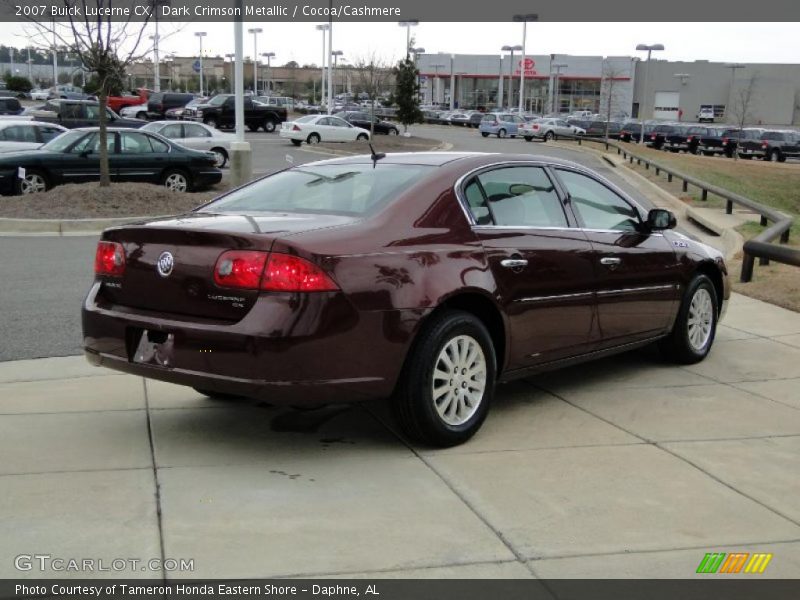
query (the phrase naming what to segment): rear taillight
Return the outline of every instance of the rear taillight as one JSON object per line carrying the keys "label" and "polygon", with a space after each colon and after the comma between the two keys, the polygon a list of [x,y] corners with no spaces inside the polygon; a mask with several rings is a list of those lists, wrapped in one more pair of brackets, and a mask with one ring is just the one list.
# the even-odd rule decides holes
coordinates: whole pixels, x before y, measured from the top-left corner
{"label": "rear taillight", "polygon": [[768,142],[763,140],[762,139],[761,144],[762,149],[766,149],[768,146]]}
{"label": "rear taillight", "polygon": [[214,280],[216,284],[222,287],[249,289],[259,289],[267,257],[267,253],[255,251],[225,251],[218,259],[214,269]]}
{"label": "rear taillight", "polygon": [[291,255],[272,253],[269,257],[261,285],[261,289],[271,291],[302,292],[331,291],[339,289],[335,282],[320,268],[307,260]]}
{"label": "rear taillight", "polygon": [[721,144],[727,144],[729,140],[727,139],[729,138],[722,138],[721,142],[723,143]]}
{"label": "rear taillight", "polygon": [[688,136],[686,141],[688,142],[692,142],[693,138],[693,136]]}
{"label": "rear taillight", "polygon": [[653,142],[654,141],[657,139],[657,135],[654,134],[650,136],[650,138]]}
{"label": "rear taillight", "polygon": [[292,128],[293,131],[301,131],[301,128],[296,124],[294,124]]}
{"label": "rear taillight", "polygon": [[119,242],[101,241],[97,245],[94,268],[95,274],[116,277],[121,277],[125,271],[125,255],[123,246]]}
{"label": "rear taillight", "polygon": [[294,292],[310,292],[339,290],[338,286],[323,270],[312,263],[299,257],[277,253],[269,254],[257,251],[226,251],[218,259],[214,269],[214,282],[222,287],[271,291]]}

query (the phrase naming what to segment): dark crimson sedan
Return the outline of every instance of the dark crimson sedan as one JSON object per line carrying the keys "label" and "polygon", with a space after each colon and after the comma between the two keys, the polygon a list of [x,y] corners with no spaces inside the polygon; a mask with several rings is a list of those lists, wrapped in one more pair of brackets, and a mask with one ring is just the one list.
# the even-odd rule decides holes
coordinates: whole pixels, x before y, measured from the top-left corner
{"label": "dark crimson sedan", "polygon": [[685,364],[704,359],[713,344],[717,322],[730,295],[726,268],[719,253],[672,230],[676,220],[667,210],[649,210],[590,170],[572,163],[537,156],[461,153],[411,153],[340,158],[293,167],[241,187],[187,214],[107,229],[97,247],[94,282],[82,309],[84,344],[89,362],[130,373],[194,387],[206,395],[236,395],[301,406],[389,397],[406,433],[428,444],[445,446],[464,442],[479,429],[491,404],[495,383],[657,342],[669,358]]}

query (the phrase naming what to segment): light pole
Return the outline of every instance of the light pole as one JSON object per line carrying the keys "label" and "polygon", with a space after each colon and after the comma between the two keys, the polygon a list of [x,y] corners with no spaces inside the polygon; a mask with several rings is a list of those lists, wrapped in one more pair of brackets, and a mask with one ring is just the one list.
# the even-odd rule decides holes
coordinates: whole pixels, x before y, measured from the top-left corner
{"label": "light pole", "polygon": [[519,105],[519,114],[521,115],[524,111],[524,91],[525,69],[526,47],[527,23],[528,22],[538,21],[538,15],[533,13],[526,14],[517,14],[513,16],[513,21],[523,23],[522,57],[521,63],[520,76]]}
{"label": "light pole", "polygon": [[641,123],[640,140],[640,144],[643,144],[645,126],[644,119],[644,113],[645,99],[648,93],[649,64],[652,51],[662,51],[665,49],[663,44],[655,44],[649,45],[643,44],[639,44],[635,47],[637,51],[647,51],[647,63],[645,67],[645,74],[644,85],[640,102],[640,119]]}
{"label": "light pole", "polygon": [[14,58],[14,49],[13,47],[9,47],[10,64],[10,68],[12,75],[13,75],[15,71]]}
{"label": "light pole", "polygon": [[410,58],[409,57],[411,51],[410,44],[410,28],[418,25],[420,21],[416,20],[398,21],[398,26],[406,28],[406,58]]}
{"label": "light pole", "polygon": [[322,54],[321,77],[321,82],[320,105],[322,105],[326,98],[325,91],[325,77],[326,55],[326,33],[329,29],[329,25],[327,24],[316,25],[317,30],[322,32]]}
{"label": "light pole", "polygon": [[271,64],[271,58],[275,57],[275,52],[266,52],[261,54],[261,56],[267,59],[267,65],[268,75],[267,79],[269,90],[269,94],[265,94],[267,95],[271,94],[273,87],[272,81]]}
{"label": "light pole", "polygon": [[746,65],[739,63],[732,63],[724,65],[731,70],[731,81],[729,90],[728,101],[728,105],[725,110],[726,116],[726,120],[729,120],[728,116],[731,116],[730,108],[732,107],[733,99],[733,93],[735,85],[735,76],[736,70],[745,68]]}
{"label": "light pole", "polygon": [[504,45],[501,49],[501,51],[510,52],[509,82],[508,91],[508,108],[510,109],[511,105],[513,101],[513,74],[514,52],[523,50],[523,46],[519,45],[509,46],[511,45]]}
{"label": "light pole", "polygon": [[[413,57],[413,64],[416,69],[417,63],[418,55],[425,53],[425,47],[415,47],[409,49]],[[418,89],[420,86],[420,80],[419,73],[418,71],[417,79],[417,83]],[[418,91],[418,98],[420,94]]]}
{"label": "light pole", "polygon": [[165,63],[168,69],[169,77],[169,89],[172,90],[174,85],[173,80],[173,72],[175,53],[171,51],[165,58]]}
{"label": "light pole", "polygon": [[[682,86],[686,86],[692,74],[684,73],[674,73],[673,77],[680,80]],[[680,106],[678,108],[678,121],[681,121],[682,113]]]}
{"label": "light pole", "polygon": [[551,71],[555,70],[553,102],[554,111],[558,117],[561,113],[560,101],[559,78],[560,78],[561,70],[569,66],[565,63],[551,63]]}
{"label": "light pole", "polygon": [[200,96],[204,96],[204,87],[203,52],[203,39],[207,34],[208,32],[201,31],[193,33],[199,40],[199,78]]}
{"label": "light pole", "polygon": [[[331,56],[333,57],[333,64],[334,74],[336,73],[338,62],[338,57],[344,55],[343,51],[339,50],[336,50],[331,52]],[[335,96],[335,83],[334,83],[333,95]],[[331,81],[335,82],[335,79]]]}
{"label": "light pole", "polygon": [[27,46],[27,54],[28,74],[28,78],[31,83],[33,83],[32,71],[32,67],[31,48]]}
{"label": "light pole", "polygon": [[255,96],[258,92],[258,64],[257,39],[257,35],[263,32],[263,28],[250,28],[247,33],[253,34],[254,45],[253,62],[253,71],[254,75],[253,90]]}
{"label": "light pole", "polygon": [[438,69],[447,65],[440,63],[436,63],[429,66],[435,69],[435,86],[432,86],[432,93],[434,97],[433,103],[438,105],[441,94],[441,87],[439,78]]}
{"label": "light pole", "polygon": [[235,60],[236,56],[235,53],[228,53],[224,56],[230,59],[230,63],[231,67],[230,71],[230,75],[231,93],[234,93],[234,87],[236,82],[235,75]]}
{"label": "light pole", "polygon": [[149,39],[153,41],[153,50],[154,56],[153,60],[154,66],[154,88],[153,88],[155,92],[160,92],[161,89],[160,84],[160,75],[159,52],[158,48],[159,34],[149,35]]}

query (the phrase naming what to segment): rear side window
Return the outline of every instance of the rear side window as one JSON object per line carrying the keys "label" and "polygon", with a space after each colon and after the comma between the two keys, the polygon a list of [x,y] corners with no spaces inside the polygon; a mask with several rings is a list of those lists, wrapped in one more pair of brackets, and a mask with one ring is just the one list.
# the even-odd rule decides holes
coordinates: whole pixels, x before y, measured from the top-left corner
{"label": "rear side window", "polygon": [[488,203],[488,208],[496,225],[518,227],[566,227],[568,223],[560,200],[551,181],[543,169],[539,167],[505,167],[482,173],[478,177]]}
{"label": "rear side window", "polygon": [[464,187],[464,193],[471,213],[475,222],[480,225],[490,225],[492,220],[486,199],[476,179],[474,179]]}

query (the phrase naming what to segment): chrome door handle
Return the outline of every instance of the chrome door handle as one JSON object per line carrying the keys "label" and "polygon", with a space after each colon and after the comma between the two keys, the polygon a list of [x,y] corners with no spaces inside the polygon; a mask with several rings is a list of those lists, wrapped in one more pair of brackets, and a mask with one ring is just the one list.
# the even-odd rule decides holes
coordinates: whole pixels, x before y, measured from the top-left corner
{"label": "chrome door handle", "polygon": [[605,266],[617,266],[621,264],[621,259],[617,257],[604,257],[600,259],[600,263]]}
{"label": "chrome door handle", "polygon": [[528,260],[524,259],[503,259],[500,263],[503,267],[515,269],[516,268],[520,268],[524,267],[528,265]]}

